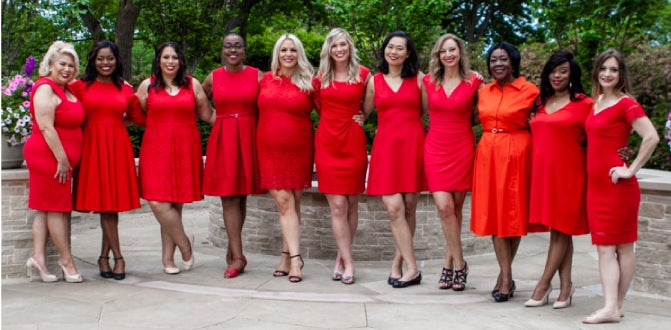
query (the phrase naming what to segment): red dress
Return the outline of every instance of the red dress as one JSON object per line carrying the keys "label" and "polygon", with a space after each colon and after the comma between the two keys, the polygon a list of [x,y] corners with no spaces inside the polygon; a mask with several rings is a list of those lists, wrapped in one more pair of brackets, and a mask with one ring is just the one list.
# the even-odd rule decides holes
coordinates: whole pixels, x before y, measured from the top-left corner
{"label": "red dress", "polygon": [[86,113],[86,119],[83,126],[83,140],[81,160],[75,175],[74,195],[74,209],[81,211],[106,212],[120,212],[135,209],[140,207],[137,177],[134,157],[129,135],[122,119],[125,113],[133,122],[144,125],[144,114],[134,93],[130,86],[123,84],[120,91],[113,83],[104,83],[95,81],[87,87],[87,81],[78,80],[71,84],[73,92],[81,102]]}
{"label": "red dress", "polygon": [[139,170],[141,197],[150,201],[185,203],[196,201],[203,199],[201,186],[203,166],[200,135],[197,126],[195,109],[196,105],[195,97],[191,82],[187,87],[179,89],[178,93],[174,96],[161,89],[157,92],[153,87],[149,88],[146,103],[146,129],[144,133],[139,157],[140,161]]}
{"label": "red dress", "polygon": [[539,231],[548,227],[569,235],[581,235],[589,233],[586,209],[586,159],[584,123],[595,102],[590,98],[582,95],[582,99],[570,102],[564,107],[550,114],[546,112],[545,106],[540,106],[537,112],[530,122],[533,142],[531,189],[529,213],[530,231]]}
{"label": "red dress", "polygon": [[539,93],[538,87],[519,76],[511,83],[506,83],[502,89],[496,81],[483,86],[478,93],[478,107],[480,120],[482,124],[483,134],[478,144],[475,157],[472,198],[471,232],[479,236],[495,235],[499,237],[516,237],[526,235],[528,223],[529,191],[531,172],[532,143],[528,125],[528,120],[533,103]]}
{"label": "red dress", "polygon": [[430,124],[424,147],[424,164],[429,192],[444,191],[470,191],[472,186],[472,176],[475,151],[475,137],[472,127],[472,117],[475,94],[482,82],[476,75],[471,74],[468,82],[462,80],[448,98],[442,86],[437,91],[435,83],[431,81],[431,77],[428,73],[423,79],[427,94],[429,106]]}
{"label": "red dress", "polygon": [[319,80],[313,76],[313,83],[314,91],[310,93],[301,91],[292,83],[290,78],[283,76],[275,78],[268,72],[262,76],[258,101],[260,115],[257,131],[257,149],[259,157],[261,180],[261,186],[266,189],[289,190],[298,190],[311,187],[314,153],[314,130],[310,115],[314,107],[313,99],[319,91]]}
{"label": "red dress", "polygon": [[244,70],[237,72],[229,72],[222,68],[212,71],[212,95],[217,113],[217,118],[212,128],[208,141],[206,153],[206,160],[203,181],[203,191],[204,195],[221,196],[233,196],[264,193],[260,186],[260,179],[256,146],[256,133],[258,117],[257,100],[259,92],[258,74],[259,70],[253,67],[245,66]]}
{"label": "red dress", "polygon": [[365,178],[367,163],[366,137],[362,127],[351,118],[361,110],[361,103],[365,87],[365,79],[369,72],[366,67],[360,66],[359,75],[361,82],[356,84],[335,81],[320,91],[320,98],[322,103],[319,124],[315,139],[315,160],[318,182],[318,188],[321,193],[347,195],[363,193],[365,186]]}
{"label": "red dress", "polygon": [[54,126],[72,168],[76,167],[80,159],[82,142],[82,133],[81,126],[85,118],[85,113],[81,103],[77,101],[70,101],[67,97],[64,89],[48,78],[39,78],[33,87],[31,95],[31,102],[29,110],[32,117],[32,133],[26,142],[24,148],[24,156],[29,172],[29,188],[28,207],[39,211],[62,212],[72,212],[72,189],[71,174],[66,183],[60,183],[54,177],[58,164],[52,151],[47,144],[35,119],[35,112],[33,99],[35,91],[42,85],[49,85],[57,96],[61,99],[61,103],[56,107],[54,117]]}
{"label": "red dress", "polygon": [[637,102],[628,97],[623,97],[614,105],[601,111],[596,115],[592,110],[585,123],[588,142],[587,153],[587,214],[591,233],[592,243],[598,245],[615,245],[631,243],[637,241],[637,233],[638,213],[640,198],[640,190],[637,178],[619,179],[618,184],[613,184],[608,173],[612,167],[622,166],[623,162],[619,156],[617,150],[626,146],[632,127],[631,123],[636,119],[645,116],[643,109]]}
{"label": "red dress", "polygon": [[389,86],[380,72],[373,76],[375,93],[374,98],[375,106],[378,112],[378,128],[372,148],[367,189],[367,195],[383,195],[399,193],[420,192],[427,189],[423,170],[423,155],[425,134],[421,118],[421,93],[417,81],[417,76],[403,79],[399,90],[395,93]]}

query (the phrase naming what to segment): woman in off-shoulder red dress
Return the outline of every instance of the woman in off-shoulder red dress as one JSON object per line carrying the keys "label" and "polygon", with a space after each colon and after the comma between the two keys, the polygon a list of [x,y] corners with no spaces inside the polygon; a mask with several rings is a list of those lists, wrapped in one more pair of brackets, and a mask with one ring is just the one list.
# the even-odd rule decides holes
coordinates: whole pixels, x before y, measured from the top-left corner
{"label": "woman in off-shoulder red dress", "polygon": [[[82,103],[86,112],[86,119],[83,130],[82,158],[75,175],[74,192],[74,210],[100,213],[100,221],[102,232],[102,241],[101,252],[98,262],[101,277],[122,280],[125,276],[125,262],[121,252],[118,231],[118,212],[132,210],[140,207],[135,161],[129,136],[124,123],[124,114],[133,122],[144,125],[144,114],[131,86],[124,82],[122,76],[123,70],[117,46],[109,41],[100,41],[89,53],[85,76],[71,84],[72,91]],[[111,249],[115,263],[112,270],[109,265]]]}

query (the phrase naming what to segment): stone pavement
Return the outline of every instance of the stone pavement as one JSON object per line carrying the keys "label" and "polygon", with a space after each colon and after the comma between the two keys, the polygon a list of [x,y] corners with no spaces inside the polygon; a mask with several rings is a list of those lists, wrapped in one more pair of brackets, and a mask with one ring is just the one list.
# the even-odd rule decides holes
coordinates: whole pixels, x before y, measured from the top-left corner
{"label": "stone pavement", "polygon": [[590,244],[588,235],[575,238],[575,251],[573,263],[573,283],[576,288],[572,307],[554,311],[551,306],[557,296],[559,283],[555,277],[549,305],[538,308],[523,307],[544,267],[548,238],[548,234],[534,234],[523,238],[513,269],[517,285],[515,296],[508,303],[494,303],[490,295],[498,270],[494,254],[467,257],[470,269],[467,288],[463,293],[436,289],[443,260],[419,260],[423,275],[422,285],[397,290],[386,284],[390,261],[356,262],[356,283],[348,286],[330,280],[332,260],[306,260],[303,282],[294,284],[283,278],[271,277],[280,257],[255,254],[247,256],[249,263],[244,274],[234,279],[224,279],[222,274],[225,267],[224,250],[211,245],[207,239],[209,218],[207,207],[186,207],[184,219],[186,230],[196,236],[195,252],[196,266],[192,271],[170,276],[163,273],[160,260],[160,241],[159,228],[151,213],[135,212],[121,215],[120,232],[128,277],[124,280],[103,279],[98,274],[97,261],[101,235],[97,221],[82,221],[72,225],[72,245],[79,269],[85,278],[85,283],[41,283],[36,276],[32,283],[24,279],[2,280],[2,329],[445,329],[577,329],[581,328],[644,329],[661,329],[671,327],[671,299],[631,292],[625,302],[625,316],[619,324],[601,325],[584,325],[580,319],[602,305],[595,250]]}

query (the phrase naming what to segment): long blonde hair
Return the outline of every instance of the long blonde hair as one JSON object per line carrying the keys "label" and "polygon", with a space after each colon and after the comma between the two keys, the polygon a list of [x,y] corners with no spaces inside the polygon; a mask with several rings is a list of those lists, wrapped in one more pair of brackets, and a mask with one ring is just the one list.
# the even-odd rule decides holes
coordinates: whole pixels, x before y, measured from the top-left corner
{"label": "long blonde hair", "polygon": [[430,74],[431,72],[431,81],[439,88],[445,80],[445,69],[440,59],[440,53],[443,43],[447,40],[453,40],[458,45],[460,58],[459,65],[459,75],[461,79],[468,82],[468,78],[471,71],[468,57],[465,51],[465,44],[463,40],[450,32],[439,37],[431,51],[429,69]]}
{"label": "long blonde hair", "polygon": [[271,71],[274,78],[279,79],[279,72],[280,68],[279,59],[279,53],[282,42],[288,39],[293,42],[297,50],[297,64],[290,77],[293,84],[297,86],[302,92],[312,92],[314,88],[312,84],[312,78],[314,74],[314,70],[307,58],[302,42],[293,34],[285,34],[280,36],[276,42],[273,49],[271,64]]}
{"label": "long blonde hair", "polygon": [[38,73],[40,77],[45,77],[49,76],[50,64],[57,59],[60,55],[68,55],[72,56],[75,63],[75,71],[73,76],[76,77],[79,72],[79,59],[76,51],[73,46],[69,43],[64,42],[59,40],[52,43],[40,63]]}
{"label": "long blonde hair", "polygon": [[347,83],[352,84],[361,83],[361,78],[359,74],[359,62],[360,60],[357,54],[357,49],[351,36],[347,31],[341,28],[333,28],[327,35],[323,44],[320,55],[320,64],[319,71],[321,75],[322,88],[327,88],[335,79],[335,62],[331,56],[330,51],[336,41],[342,37],[345,39],[348,44],[349,48]]}

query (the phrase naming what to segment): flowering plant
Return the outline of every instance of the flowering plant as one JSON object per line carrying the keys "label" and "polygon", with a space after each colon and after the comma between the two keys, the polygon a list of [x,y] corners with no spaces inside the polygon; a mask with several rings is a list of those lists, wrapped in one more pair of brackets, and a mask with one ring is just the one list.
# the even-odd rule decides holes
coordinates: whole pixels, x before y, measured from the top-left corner
{"label": "flowering plant", "polygon": [[30,105],[30,93],[34,83],[30,78],[36,66],[36,62],[34,56],[29,56],[26,61],[24,68],[23,74],[16,75],[7,81],[7,85],[3,85],[1,89],[2,93],[1,126],[3,135],[9,135],[7,143],[12,146],[25,143],[28,137],[31,133],[31,116],[29,111]]}

